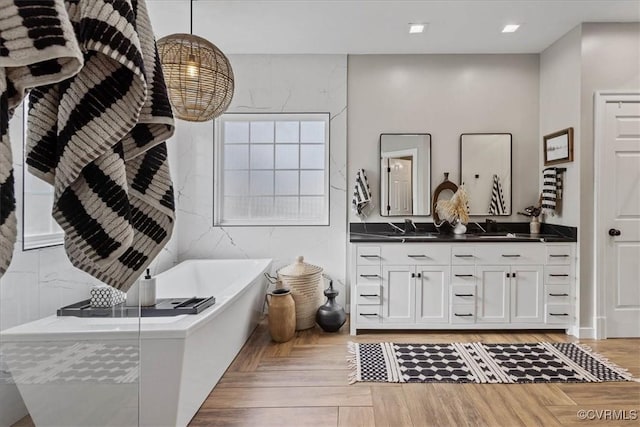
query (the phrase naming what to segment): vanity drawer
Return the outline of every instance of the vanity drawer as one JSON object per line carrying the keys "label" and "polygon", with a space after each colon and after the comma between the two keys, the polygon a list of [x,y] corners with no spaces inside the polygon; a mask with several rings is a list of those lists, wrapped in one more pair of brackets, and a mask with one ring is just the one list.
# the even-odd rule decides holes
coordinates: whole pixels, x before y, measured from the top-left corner
{"label": "vanity drawer", "polygon": [[545,313],[545,322],[552,324],[567,324],[570,322],[571,314],[571,304],[546,304]]}
{"label": "vanity drawer", "polygon": [[550,266],[548,265],[544,267],[544,272],[545,276],[544,283],[547,284],[570,284],[572,278],[570,265],[554,265]]}
{"label": "vanity drawer", "polygon": [[450,258],[450,246],[441,244],[426,245],[415,243],[406,243],[400,245],[398,244],[386,245],[382,247],[382,258],[384,262],[390,265],[448,265]]}
{"label": "vanity drawer", "polygon": [[366,326],[369,325],[373,326],[381,324],[381,306],[377,305],[356,305],[357,318],[357,322],[358,327]]}
{"label": "vanity drawer", "polygon": [[473,304],[475,307],[476,290],[476,286],[472,284],[468,285],[457,284],[452,286],[451,291],[451,301],[453,306],[468,304]]}
{"label": "vanity drawer", "polygon": [[360,246],[360,244],[357,248],[357,265],[380,265],[381,257],[381,251],[379,246]]}
{"label": "vanity drawer", "polygon": [[545,302],[552,304],[570,304],[571,300],[570,285],[545,285]]}
{"label": "vanity drawer", "polygon": [[363,284],[379,284],[381,280],[381,267],[378,265],[361,265],[356,267],[356,282],[358,285]]}
{"label": "vanity drawer", "polygon": [[572,258],[572,249],[570,245],[548,245],[546,248],[546,264],[568,265],[571,264]]}
{"label": "vanity drawer", "polygon": [[475,270],[475,266],[453,266],[451,274],[451,281],[452,285],[457,284],[474,285],[476,283]]}
{"label": "vanity drawer", "polygon": [[453,245],[452,249],[451,264],[454,265],[474,265],[476,260],[476,255],[475,257],[476,248],[473,246],[459,245]]}
{"label": "vanity drawer", "polygon": [[456,324],[471,324],[475,323],[476,317],[475,304],[457,304],[452,306],[451,313],[451,323]]}
{"label": "vanity drawer", "polygon": [[545,246],[538,243],[533,243],[522,245],[507,243],[502,244],[488,244],[477,251],[477,263],[488,265],[503,265],[507,264],[514,265],[543,264],[545,257]]}
{"label": "vanity drawer", "polygon": [[356,303],[359,305],[380,305],[381,301],[381,286],[378,284],[358,284],[356,287]]}

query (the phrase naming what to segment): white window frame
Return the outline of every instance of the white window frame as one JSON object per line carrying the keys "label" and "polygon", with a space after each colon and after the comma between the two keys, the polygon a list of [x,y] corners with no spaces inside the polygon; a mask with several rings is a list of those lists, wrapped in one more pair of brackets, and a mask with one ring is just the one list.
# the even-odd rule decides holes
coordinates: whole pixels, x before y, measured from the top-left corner
{"label": "white window frame", "polygon": [[[214,226],[330,226],[330,113],[281,113],[275,112],[273,113],[225,113],[214,121],[214,206],[213,212]],[[299,122],[308,121],[318,121],[323,119],[325,124],[324,159],[324,185],[325,211],[321,219],[308,220],[292,218],[265,218],[227,219],[223,218],[224,188],[224,146],[223,142],[224,123],[231,121],[245,122],[266,121],[295,121]],[[298,191],[298,200],[304,196]],[[297,147],[304,145],[298,142]],[[276,142],[274,137],[274,150]],[[299,167],[298,170],[306,170]],[[249,165],[248,171],[252,170]]]}

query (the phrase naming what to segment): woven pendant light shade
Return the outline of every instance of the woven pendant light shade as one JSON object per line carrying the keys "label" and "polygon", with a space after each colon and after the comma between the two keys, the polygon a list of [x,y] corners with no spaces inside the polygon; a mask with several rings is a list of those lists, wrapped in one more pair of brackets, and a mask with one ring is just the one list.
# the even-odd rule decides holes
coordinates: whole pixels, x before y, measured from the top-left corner
{"label": "woven pendant light shade", "polygon": [[172,34],[157,41],[158,50],[161,61],[170,101],[174,109],[175,116],[184,120],[198,122],[208,121],[219,116],[229,107],[234,91],[234,78],[232,69],[228,59],[215,45],[200,37],[189,34]]}

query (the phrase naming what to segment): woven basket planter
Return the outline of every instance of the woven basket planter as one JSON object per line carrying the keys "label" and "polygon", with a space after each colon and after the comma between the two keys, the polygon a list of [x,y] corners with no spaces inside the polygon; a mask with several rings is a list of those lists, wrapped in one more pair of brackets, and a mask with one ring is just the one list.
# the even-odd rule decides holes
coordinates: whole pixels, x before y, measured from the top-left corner
{"label": "woven basket planter", "polygon": [[277,272],[278,278],[283,287],[290,289],[295,302],[296,320],[296,330],[302,330],[314,327],[315,323],[315,318],[317,310],[323,303],[322,285],[322,268],[317,266],[305,263],[303,257],[299,256],[294,264],[282,268]]}

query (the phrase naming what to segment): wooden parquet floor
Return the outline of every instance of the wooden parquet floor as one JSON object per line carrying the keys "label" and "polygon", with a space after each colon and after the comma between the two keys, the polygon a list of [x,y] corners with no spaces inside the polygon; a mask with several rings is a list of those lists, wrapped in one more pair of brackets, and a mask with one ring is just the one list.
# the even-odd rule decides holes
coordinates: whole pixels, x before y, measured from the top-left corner
{"label": "wooden parquet floor", "polygon": [[[320,426],[547,426],[640,426],[640,383],[534,384],[420,384],[348,383],[347,342],[464,342],[468,341],[501,342],[576,341],[562,332],[534,331],[515,332],[495,331],[484,332],[432,331],[374,333],[350,336],[346,324],[338,334],[324,333],[318,328],[298,332],[295,338],[287,343],[278,344],[271,341],[265,320],[259,326],[192,420],[189,426],[275,426],[279,427]],[[619,365],[628,369],[635,377],[640,377],[640,339],[611,339],[602,341],[586,340],[581,341]],[[580,410],[590,419],[579,419]]]}

